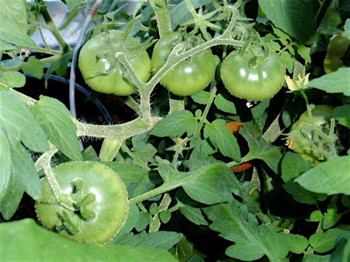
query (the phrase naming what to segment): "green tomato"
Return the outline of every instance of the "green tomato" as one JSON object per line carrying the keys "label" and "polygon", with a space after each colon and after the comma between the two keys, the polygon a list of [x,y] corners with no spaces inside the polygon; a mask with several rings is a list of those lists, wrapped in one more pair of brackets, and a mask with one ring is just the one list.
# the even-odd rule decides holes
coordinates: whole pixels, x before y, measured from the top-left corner
{"label": "green tomato", "polygon": [[[115,30],[111,30],[107,33],[101,33],[86,42],[80,51],[79,58],[79,67],[83,77],[87,84],[94,90],[98,92],[123,96],[130,95],[137,91],[137,87],[127,78],[126,71],[120,63],[118,63],[115,57],[115,53],[119,51],[125,52],[137,50],[142,45],[132,37],[128,37],[125,41],[122,38],[122,32]],[[151,71],[151,62],[148,53],[145,51],[130,59],[129,58],[130,63],[140,80],[144,82],[148,81]]]}
{"label": "green tomato", "polygon": [[335,71],[339,69],[340,67],[344,66],[344,62],[346,59],[350,59],[350,39],[349,39],[345,37],[344,38],[343,33],[338,35],[331,39],[327,48],[327,53],[324,62],[324,69],[326,73],[330,73]]}
{"label": "green tomato", "polygon": [[[203,52],[195,55],[179,63],[171,70],[164,75],[160,81],[160,83],[172,93],[179,96],[191,96],[205,89],[213,79],[215,74],[216,64],[215,58],[210,49],[207,49]],[[173,47],[182,42],[191,47],[195,45],[195,40],[199,43],[203,43],[202,39],[189,37],[183,42],[184,35],[179,32],[172,32],[162,37],[155,45],[152,56],[152,69],[154,72],[158,72],[160,68],[164,65]]]}
{"label": "green tomato", "polygon": [[[126,187],[123,182],[113,170],[101,163],[85,161],[87,162],[69,162],[61,164],[53,169],[57,181],[64,194],[61,198],[62,202],[59,203],[55,197],[46,177],[41,179],[42,189],[42,196],[36,199],[35,207],[38,218],[45,227],[51,230],[56,231],[63,236],[82,244],[92,244],[107,243],[115,237],[124,224],[128,215],[128,199]],[[68,201],[73,199],[73,208],[61,203],[72,203]]]}
{"label": "green tomato", "polygon": [[[306,160],[312,161],[313,165],[317,165],[320,161],[319,161],[322,156],[321,150],[326,151],[326,152],[330,150],[330,145],[321,137],[317,131],[326,132],[324,133],[328,134],[330,129],[330,120],[333,114],[333,107],[329,105],[317,105],[311,110],[312,116],[312,121],[310,118],[306,110],[300,117],[292,126],[290,132],[290,137],[287,144],[294,152],[300,154]],[[312,142],[316,147],[320,150],[315,150],[312,146]],[[315,130],[316,127],[319,130]]]}
{"label": "green tomato", "polygon": [[276,53],[272,53],[268,56],[264,58],[250,58],[243,56],[237,51],[233,51],[223,61],[220,72],[223,83],[226,88],[233,96],[252,101],[258,101],[272,98],[281,88],[283,84],[286,71],[284,62]]}

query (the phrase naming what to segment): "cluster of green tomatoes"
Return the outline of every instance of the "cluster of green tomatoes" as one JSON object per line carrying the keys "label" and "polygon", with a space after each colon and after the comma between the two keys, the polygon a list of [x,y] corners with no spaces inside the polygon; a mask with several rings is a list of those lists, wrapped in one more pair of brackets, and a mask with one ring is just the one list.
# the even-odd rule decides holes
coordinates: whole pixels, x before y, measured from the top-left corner
{"label": "cluster of green tomatoes", "polygon": [[[220,77],[227,90],[234,96],[251,101],[258,101],[268,99],[274,96],[282,87],[285,75],[285,66],[283,61],[275,52],[259,57],[249,57],[238,51],[232,51],[220,64]],[[115,52],[121,42],[122,33],[116,30],[111,30],[107,33],[101,33],[88,41],[82,48],[80,52],[79,65],[82,74],[87,84],[94,90],[98,92],[126,96],[136,92],[137,88],[127,76],[127,72],[120,63],[116,62]],[[160,83],[172,93],[179,96],[191,96],[205,89],[214,78],[218,63],[210,48],[191,56],[176,65],[161,78]],[[161,37],[154,46],[151,59],[147,51],[136,53],[129,61],[136,74],[141,81],[146,82],[165,64],[173,48],[180,43],[184,43],[186,51],[199,44],[203,43],[202,39],[179,32],[172,32]],[[129,37],[121,43],[129,50],[136,50],[141,47],[140,43],[131,37]]]}

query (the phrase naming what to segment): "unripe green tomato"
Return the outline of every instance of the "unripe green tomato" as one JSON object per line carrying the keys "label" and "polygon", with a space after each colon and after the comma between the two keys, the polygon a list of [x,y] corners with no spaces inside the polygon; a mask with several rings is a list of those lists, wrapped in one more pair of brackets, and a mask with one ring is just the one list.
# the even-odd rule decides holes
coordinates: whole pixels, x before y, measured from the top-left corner
{"label": "unripe green tomato", "polygon": [[276,95],[283,85],[286,69],[284,62],[276,53],[271,52],[267,57],[258,59],[255,61],[248,57],[242,56],[239,51],[233,51],[223,61],[220,71],[222,81],[227,90],[234,96],[251,101],[257,101],[269,99]]}
{"label": "unripe green tomato", "polygon": [[[111,30],[107,33],[101,33],[94,37],[84,44],[80,51],[79,58],[79,67],[83,77],[87,84],[94,90],[98,92],[123,96],[131,95],[137,91],[137,89],[131,81],[131,79],[126,80],[122,66],[115,58],[115,54],[118,50],[118,47],[122,38],[122,32],[115,30]],[[150,76],[151,70],[151,62],[148,53],[145,51],[137,56],[130,59],[130,63],[140,80],[144,82],[147,82]],[[126,48],[130,50],[136,50],[141,47],[140,43],[131,37],[128,37],[124,43]],[[126,50],[120,50],[124,52]]]}
{"label": "unripe green tomato", "polygon": [[61,164],[53,169],[55,177],[67,200],[67,197],[75,201],[75,211],[61,205],[56,199],[46,177],[41,179],[42,189],[42,196],[36,199],[35,207],[39,221],[47,228],[57,232],[61,235],[82,244],[100,244],[107,243],[115,237],[124,224],[128,215],[128,197],[126,188],[123,182],[113,170],[101,163],[84,161],[86,162],[69,162]]}
{"label": "unripe green tomato", "polygon": [[[330,40],[329,44],[327,48],[327,53],[324,62],[324,69],[326,73],[330,73],[335,71],[339,69],[340,67],[344,66],[344,62],[343,62],[346,57],[343,56],[345,56],[347,51],[350,47],[350,39],[347,38],[343,36],[343,32]],[[350,56],[350,52],[348,50],[348,56]],[[350,57],[347,57],[348,60]]]}
{"label": "unripe green tomato", "polygon": [[[295,132],[293,137],[292,135],[288,142],[288,146],[296,153],[300,154],[305,160],[312,161],[313,165],[317,165],[321,156],[320,152],[316,151],[312,149],[311,141],[317,145],[322,144],[327,150],[327,145],[312,127],[312,122],[306,110],[300,117],[292,126],[290,132],[291,133]],[[334,107],[327,105],[316,105],[312,110],[312,120],[315,125],[323,131],[329,131],[330,125],[330,119],[332,118]],[[304,135],[306,133],[307,137]]]}
{"label": "unripe green tomato", "polygon": [[[207,49],[203,52],[195,55],[179,63],[170,71],[165,74],[160,81],[161,84],[174,94],[180,96],[191,96],[205,89],[213,79],[215,74],[216,64],[215,58],[210,49]],[[173,32],[161,37],[161,38],[155,45],[152,56],[152,71],[157,72],[164,65],[173,47],[177,44],[183,42],[183,34],[179,32]],[[198,38],[197,38],[200,44],[204,41]],[[190,37],[187,41],[192,41]],[[188,42],[184,44],[192,44]]]}

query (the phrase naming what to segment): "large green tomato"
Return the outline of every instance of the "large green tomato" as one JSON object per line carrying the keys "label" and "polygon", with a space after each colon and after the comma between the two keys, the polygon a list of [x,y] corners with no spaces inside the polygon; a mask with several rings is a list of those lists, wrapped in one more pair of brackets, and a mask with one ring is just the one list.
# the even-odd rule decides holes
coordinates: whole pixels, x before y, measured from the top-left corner
{"label": "large green tomato", "polygon": [[38,218],[45,227],[57,232],[63,236],[82,244],[96,244],[109,242],[119,231],[122,227],[128,215],[128,199],[126,187],[117,174],[110,168],[100,163],[94,162],[68,162],[58,166],[53,169],[57,181],[65,196],[73,200],[73,204],[74,210],[68,206],[61,205],[56,199],[46,177],[41,179],[42,189],[42,196],[36,199],[35,206]]}
{"label": "large green tomato", "polygon": [[[326,141],[323,140],[315,130],[316,126],[320,131],[328,133],[330,129],[330,120],[333,114],[333,107],[329,105],[316,105],[312,110],[312,121],[310,118],[306,110],[300,117],[292,126],[290,132],[291,135],[288,141],[288,145],[290,149],[299,154],[306,160],[312,161],[313,165],[317,165],[322,154],[317,150],[312,149],[312,142],[317,146],[323,148],[323,150],[329,150],[329,146]],[[314,123],[315,127],[313,127]]]}
{"label": "large green tomato", "polygon": [[[126,41],[122,41],[122,32],[115,30],[111,30],[107,33],[101,33],[86,42],[80,51],[79,60],[79,67],[83,77],[87,84],[94,90],[98,92],[123,96],[130,95],[137,91],[137,89],[126,76],[125,71],[120,63],[118,63],[115,57],[115,53],[119,51],[124,52],[128,50],[134,51],[140,48],[141,44],[131,37],[127,37]],[[144,82],[148,81],[151,71],[151,62],[147,52],[145,51],[129,60],[139,79]]]}
{"label": "large green tomato", "polygon": [[330,73],[335,71],[339,69],[340,67],[344,66],[344,62],[346,59],[350,59],[350,39],[347,38],[342,35],[344,34],[339,34],[330,40],[329,44],[327,48],[327,53],[324,62],[324,69],[326,73]]}
{"label": "large green tomato", "polygon": [[[214,77],[216,66],[215,58],[210,49],[206,49],[204,52],[193,56],[179,63],[160,80],[160,83],[172,93],[179,96],[191,96],[201,91],[207,87]],[[189,37],[183,41],[183,33],[177,32],[172,32],[162,37],[155,45],[152,56],[152,71],[157,72],[164,65],[173,47],[177,44],[183,42],[192,48],[196,43],[195,42],[201,43],[204,41],[196,37],[194,38]]]}
{"label": "large green tomato", "polygon": [[220,72],[223,83],[227,90],[233,95],[240,98],[252,101],[258,101],[272,98],[281,88],[283,84],[286,71],[284,61],[275,53],[270,53],[267,57],[261,58],[251,58],[243,56],[237,51],[233,51],[223,61]]}

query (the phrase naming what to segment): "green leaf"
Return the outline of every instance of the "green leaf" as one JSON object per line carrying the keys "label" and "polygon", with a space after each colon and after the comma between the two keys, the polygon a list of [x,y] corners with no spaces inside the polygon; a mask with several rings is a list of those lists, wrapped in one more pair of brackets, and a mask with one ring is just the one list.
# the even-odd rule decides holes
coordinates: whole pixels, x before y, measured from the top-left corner
{"label": "green leaf", "polygon": [[[18,221],[5,223],[0,223],[1,247],[7,252],[2,252],[1,257],[1,261],[5,262],[22,261],[35,261],[39,262],[43,261],[67,261],[67,257],[71,262],[86,261],[108,261],[123,262],[156,261],[160,258],[165,262],[175,262],[176,260],[172,255],[165,251],[153,248],[135,247],[115,245],[81,245],[64,238],[53,232],[47,230],[37,225],[35,221],[31,219],[26,219]],[[21,252],[17,252],[20,248]]]}
{"label": "green leaf", "polygon": [[20,28],[24,31],[27,31],[27,12],[26,1],[24,0],[10,0],[12,1],[4,0],[0,0],[0,17],[4,19],[7,19],[13,22]]}
{"label": "green leaf", "polygon": [[160,137],[179,137],[186,133],[189,136],[193,135],[197,128],[198,124],[197,120],[196,120],[191,112],[186,110],[176,111],[168,115],[164,119],[160,120],[149,134]]}
{"label": "green leaf", "polygon": [[259,0],[259,6],[269,19],[273,22],[275,26],[281,29],[287,33],[291,36],[299,40],[303,43],[308,43],[312,38],[315,34],[317,30],[316,21],[316,15],[318,11],[319,7],[318,1],[300,0],[286,0],[282,1],[268,0]]}
{"label": "green leaf", "polygon": [[181,215],[182,214],[190,221],[197,225],[208,225],[208,223],[205,218],[200,208],[191,207],[191,206],[186,205],[180,208]]}
{"label": "green leaf", "polygon": [[215,99],[214,102],[215,106],[220,110],[224,112],[230,113],[233,114],[237,114],[236,108],[234,103],[231,101],[225,98],[222,94],[218,94]]}
{"label": "green leaf", "polygon": [[49,149],[49,147],[46,134],[32,114],[20,99],[15,95],[10,92],[6,91],[0,91],[0,125],[4,127],[8,135],[17,139],[23,142],[25,146],[32,150],[36,152],[44,152]]}
{"label": "green leaf", "polygon": [[0,172],[0,198],[1,200],[4,196],[6,191],[4,190],[7,188],[10,181],[11,173],[11,155],[9,142],[5,133],[5,129],[3,131],[0,125],[0,167],[1,165]]}
{"label": "green leaf", "polygon": [[333,115],[340,124],[349,128],[350,128],[350,105],[348,104],[340,106],[334,108]]}
{"label": "green leaf", "polygon": [[80,147],[78,138],[76,134],[77,129],[75,125],[71,119],[70,113],[63,103],[62,103],[56,99],[50,97],[40,96],[40,100],[36,104],[31,110],[47,134],[49,138],[65,155],[71,159],[76,161],[80,161],[83,159]]}
{"label": "green leaf", "polygon": [[209,139],[216,148],[218,148],[223,155],[229,157],[238,162],[240,161],[240,149],[237,140],[230,130],[224,126],[226,121],[220,119],[216,119],[211,123],[205,125],[204,130],[204,137]]}
{"label": "green leaf", "polygon": [[27,35],[26,30],[21,29],[16,23],[10,20],[2,18],[0,18],[0,40],[2,40],[5,42],[16,45],[16,46],[28,48],[37,48],[37,45],[31,37]]}
{"label": "green leaf", "polygon": [[21,65],[21,69],[26,73],[28,73],[33,76],[39,79],[41,79],[43,75],[43,71],[45,66],[45,64],[38,59],[33,56],[30,56],[27,62],[28,63],[24,63]]}
{"label": "green leaf", "polygon": [[[183,2],[178,3],[175,7],[170,10],[171,25],[172,25],[173,30],[179,25],[180,25],[193,19],[193,17],[191,13],[188,9],[186,3],[186,1],[181,1]],[[191,4],[195,9],[205,5],[212,2],[210,1],[212,0],[190,0]]]}
{"label": "green leaf", "polygon": [[19,88],[24,86],[26,82],[26,79],[24,75],[16,71],[7,71],[2,74],[0,78],[0,83],[4,85],[9,88]]}
{"label": "green leaf", "polygon": [[325,232],[318,232],[310,236],[309,241],[310,244],[316,252],[320,253],[324,253],[332,250],[336,245],[338,238],[346,231],[336,228],[332,228],[334,229],[330,229]]}
{"label": "green leaf", "polygon": [[308,85],[309,87],[313,87],[324,91],[328,93],[342,93],[346,96],[350,96],[350,68],[339,68],[337,71],[324,75],[318,78],[316,78],[310,81]]}
{"label": "green leaf", "polygon": [[328,161],[320,163],[320,164],[306,172],[296,179],[295,182],[299,183],[301,186],[310,191],[318,193],[323,193],[328,195],[339,194],[343,194],[350,195],[350,189],[349,185],[350,177],[350,156],[349,155],[345,156],[342,156],[330,158]]}
{"label": "green leaf", "polygon": [[309,49],[304,45],[300,44],[298,45],[297,46],[297,51],[300,56],[308,63],[311,63],[311,58]]}
{"label": "green leaf", "polygon": [[273,145],[264,140],[262,137],[254,138],[252,129],[249,126],[247,122],[244,127],[240,128],[240,134],[244,137],[247,142],[249,147],[249,153],[242,158],[242,162],[246,162],[254,159],[258,159],[262,160],[276,173],[278,173],[279,167],[279,163],[283,156],[281,152],[281,148]]}
{"label": "green leaf", "polygon": [[296,154],[292,152],[287,152],[283,158],[281,164],[282,178],[285,183],[286,183],[293,180],[293,179],[298,177],[303,173],[307,171],[312,168],[311,162],[309,161],[305,161],[300,154]]}
{"label": "green leaf", "polygon": [[145,170],[138,166],[127,164],[115,162],[101,162],[105,165],[109,167],[115,171],[120,177],[123,181],[126,186],[130,186],[133,183],[135,183],[139,181],[143,178],[147,176],[148,176],[148,171]]}
{"label": "green leaf", "polygon": [[[212,230],[220,232],[220,236],[235,243],[227,248],[225,253],[229,256],[236,259],[247,261],[251,261],[256,260],[266,255],[269,261],[279,261],[283,258],[286,257],[289,251],[296,251],[299,253],[301,249],[300,247],[306,245],[302,242],[298,248],[293,245],[290,245],[290,241],[285,241],[286,238],[284,233],[278,233],[269,229],[265,224],[259,225],[258,221],[255,216],[248,212],[248,207],[235,200],[231,202],[226,204],[220,204],[205,208],[204,211],[213,224],[209,225]],[[304,242],[300,237],[299,241]]]}
{"label": "green leaf", "polygon": [[288,193],[292,195],[294,200],[305,204],[311,204],[309,205],[315,204],[319,201],[324,201],[327,197],[327,195],[323,194],[318,194],[307,190],[298,184],[292,181],[288,181],[287,183],[283,185],[283,187]]}
{"label": "green leaf", "polygon": [[115,243],[115,244],[127,246],[140,247],[144,247],[155,248],[159,250],[167,250],[177,244],[182,237],[182,234],[174,232],[168,231],[157,231],[159,232],[149,233],[142,232],[136,235],[132,234],[129,234],[119,238]]}
{"label": "green leaf", "polygon": [[210,101],[210,93],[206,91],[200,91],[200,92],[196,94],[191,96],[191,97],[196,103],[205,105],[209,103]]}

